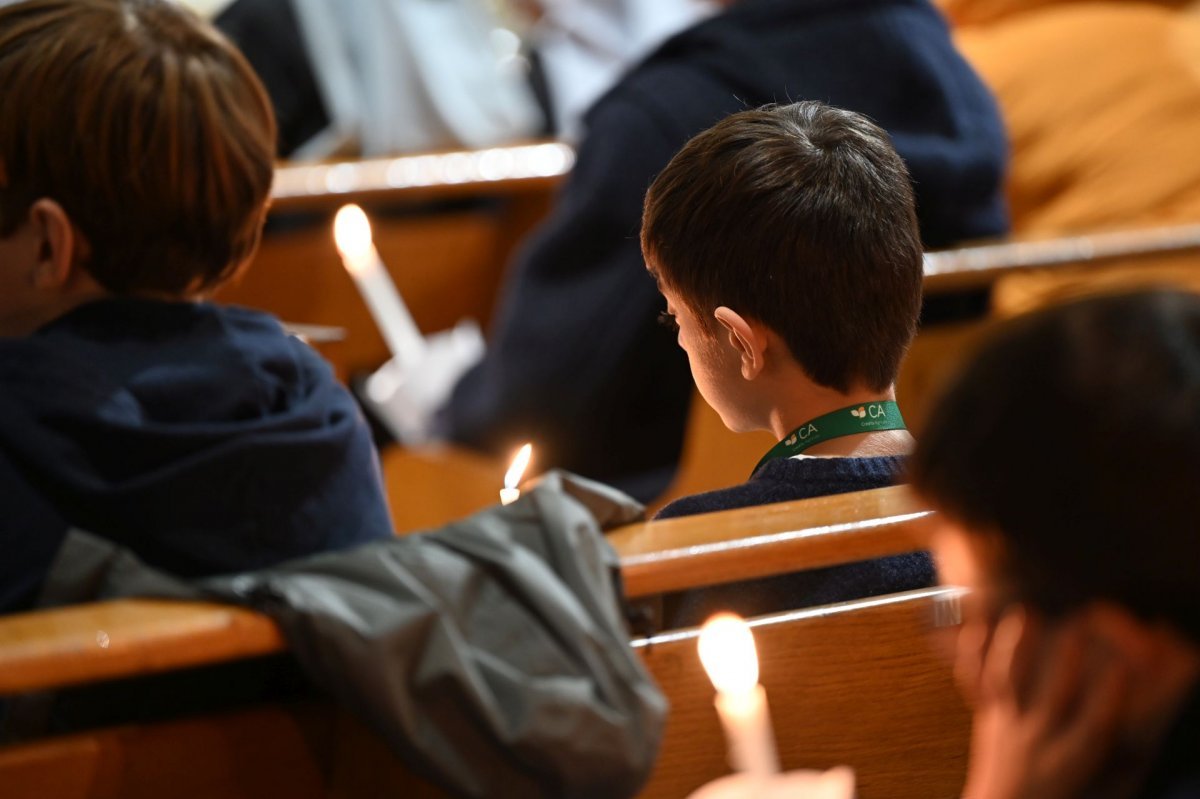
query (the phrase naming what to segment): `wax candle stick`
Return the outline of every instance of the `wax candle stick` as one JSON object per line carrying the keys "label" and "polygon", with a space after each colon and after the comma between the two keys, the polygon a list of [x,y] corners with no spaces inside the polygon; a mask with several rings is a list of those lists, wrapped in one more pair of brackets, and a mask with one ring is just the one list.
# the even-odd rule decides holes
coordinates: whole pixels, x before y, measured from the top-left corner
{"label": "wax candle stick", "polygon": [[351,276],[368,307],[393,357],[402,368],[411,368],[420,362],[425,349],[425,341],[386,269],[373,242],[371,227],[365,212],[357,205],[346,205],[339,210],[335,218],[334,229],[335,242],[347,271]]}
{"label": "wax candle stick", "polygon": [[531,459],[532,451],[532,444],[526,443],[517,452],[504,478],[504,486],[500,492],[501,503],[506,506],[517,500],[521,494],[518,487]]}
{"label": "wax candle stick", "polygon": [[702,663],[717,691],[714,703],[726,734],[730,764],[734,770],[762,776],[774,774],[780,770],[764,688],[758,684],[758,664],[753,635],[748,625],[740,618],[732,614],[718,614],[705,623],[699,638],[699,652]]}

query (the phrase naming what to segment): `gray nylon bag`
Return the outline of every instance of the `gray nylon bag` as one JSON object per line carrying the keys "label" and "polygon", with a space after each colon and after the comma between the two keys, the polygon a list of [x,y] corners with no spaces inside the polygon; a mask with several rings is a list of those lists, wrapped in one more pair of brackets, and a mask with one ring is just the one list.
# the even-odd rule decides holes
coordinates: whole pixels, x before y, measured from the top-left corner
{"label": "gray nylon bag", "polygon": [[307,676],[384,737],[399,754],[462,796],[624,797],[634,795],[648,776],[656,757],[666,713],[665,700],[629,646],[616,586],[617,558],[600,531],[641,518],[642,506],[613,490],[563,473],[551,473],[513,505],[492,508],[437,530],[297,560],[270,569],[185,583],[146,567],[131,554],[91,535],[72,532],[59,555],[43,595],[43,605],[135,596],[218,599],[258,609],[276,619]]}

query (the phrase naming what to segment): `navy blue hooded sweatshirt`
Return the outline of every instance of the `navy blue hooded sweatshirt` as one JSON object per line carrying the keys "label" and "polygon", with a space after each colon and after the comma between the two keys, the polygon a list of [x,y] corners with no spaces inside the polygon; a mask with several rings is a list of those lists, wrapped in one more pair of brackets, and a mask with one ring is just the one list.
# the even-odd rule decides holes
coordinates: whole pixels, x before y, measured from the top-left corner
{"label": "navy blue hooded sweatshirt", "polygon": [[612,483],[645,501],[660,492],[675,469],[693,387],[687,364],[673,337],[654,323],[664,304],[644,267],[638,239],[643,199],[649,184],[687,140],[732,113],[770,103],[817,100],[864,114],[888,131],[913,178],[922,237],[927,248],[1006,232],[1007,222],[1002,187],[1008,145],[999,112],[988,90],[953,46],[947,24],[926,0],[741,0],[725,12],[677,35],[633,70],[589,111],[576,165],[550,216],[513,267],[484,362],[461,380],[443,416],[445,433],[459,442],[504,453],[523,440],[535,441],[541,462]]}
{"label": "navy blue hooded sweatshirt", "polygon": [[31,601],[68,525],[122,542],[151,564],[184,577],[260,568],[290,558],[389,536],[391,528],[372,440],[356,404],[321,358],[263,313],[202,303],[174,303],[129,299],[108,299],[82,306],[24,338],[0,339],[0,575],[0,612],[23,608]]}

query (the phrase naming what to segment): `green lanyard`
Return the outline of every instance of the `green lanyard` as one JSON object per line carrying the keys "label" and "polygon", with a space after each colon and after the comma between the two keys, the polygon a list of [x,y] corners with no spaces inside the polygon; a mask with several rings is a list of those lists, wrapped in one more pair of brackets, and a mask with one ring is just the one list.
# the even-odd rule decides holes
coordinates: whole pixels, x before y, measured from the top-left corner
{"label": "green lanyard", "polygon": [[811,447],[834,438],[864,433],[907,429],[896,402],[888,400],[846,407],[815,418],[799,426],[786,438],[774,446],[756,465],[754,473],[770,460],[791,457],[803,452]]}

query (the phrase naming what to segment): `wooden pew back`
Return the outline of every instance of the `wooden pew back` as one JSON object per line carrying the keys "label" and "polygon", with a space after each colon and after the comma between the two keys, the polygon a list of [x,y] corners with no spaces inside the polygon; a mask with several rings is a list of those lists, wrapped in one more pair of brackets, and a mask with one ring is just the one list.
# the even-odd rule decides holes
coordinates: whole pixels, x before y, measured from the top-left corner
{"label": "wooden pew back", "polygon": [[393,753],[358,721],[324,703],[307,703],[284,707],[269,707],[145,725],[129,725],[0,748],[0,773],[5,799],[216,799],[258,799],[269,796],[286,796],[290,799],[368,799],[381,796],[404,796],[410,799],[444,799],[448,794],[400,763]]}
{"label": "wooden pew back", "polygon": [[[920,523],[928,514],[904,486],[893,487],[654,522],[634,523],[607,535],[621,560],[626,594],[632,597],[648,597],[683,589],[857,561],[921,549]],[[133,599],[83,605],[0,617],[0,696],[118,678],[141,676],[282,652],[285,644],[275,625],[267,617],[245,609],[212,603]]]}
{"label": "wooden pew back", "polygon": [[[764,683],[770,693],[785,766],[819,768],[846,762],[859,768],[864,797],[928,795],[961,781],[965,718],[945,668],[926,648],[921,622],[936,591],[914,593],[756,619]],[[298,796],[363,797],[379,795],[380,785],[422,796],[442,795],[399,763],[373,735],[332,707],[273,707],[149,725],[134,725],[0,749],[0,779],[11,797],[56,795],[94,799],[161,796],[174,784],[173,799],[218,795],[236,797],[262,795],[263,785],[276,785]],[[636,596],[912,550],[920,545],[912,527],[926,514],[901,487],[627,527],[612,534],[631,593]],[[0,618],[0,696],[156,673],[279,652],[285,644],[270,619],[250,611],[215,604],[125,600]],[[680,631],[633,642],[672,703],[661,761],[644,797],[675,797],[726,771],[722,738],[711,704],[713,693],[696,657],[694,631]]]}
{"label": "wooden pew back", "polygon": [[296,799],[320,799],[326,795],[334,744],[332,713],[327,710],[269,708],[230,714],[147,725],[133,725],[60,737],[28,744],[0,748],[0,772],[5,796],[11,799],[163,799],[206,799],[211,796],[235,799],[269,796],[287,796]]}
{"label": "wooden pew back", "polygon": [[[955,688],[949,664],[923,644],[934,601],[948,589],[932,589],[752,619],[760,661],[760,680],[766,689],[783,768],[824,768],[850,764],[857,773],[860,799],[926,799],[959,796],[965,773],[970,718]],[[642,799],[679,797],[728,772],[725,740],[713,706],[713,690],[697,656],[697,630],[688,630],[633,642],[672,703],[661,756]]]}
{"label": "wooden pew back", "polygon": [[[768,692],[781,760],[785,768],[824,768],[848,763],[857,770],[860,798],[924,799],[957,796],[965,770],[969,719],[952,683],[949,667],[923,645],[925,622],[940,591],[936,589],[753,619],[761,662],[761,679]],[[446,795],[407,768],[358,722],[325,705],[261,708],[194,719],[102,730],[0,749],[0,775],[10,799],[38,799],[48,795],[69,799],[247,797],[284,794],[300,797],[373,797],[399,791],[414,798]],[[713,690],[698,661],[694,629],[633,641],[672,707],[659,760],[641,799],[674,799],[727,772],[724,737],[712,705]]]}
{"label": "wooden pew back", "polygon": [[555,190],[575,159],[570,147],[553,141],[525,145],[311,165],[282,165],[276,170],[270,219],[260,248],[249,268],[215,295],[218,301],[263,309],[292,322],[337,326],[347,331],[346,340],[323,350],[342,378],[376,368],[388,358],[386,347],[351,279],[345,273],[332,238],[332,220],[337,209],[347,202],[361,202],[371,215],[376,244],[390,273],[424,333],[447,329],[463,318],[475,318],[486,329],[506,266],[519,242],[548,212]]}
{"label": "wooden pew back", "polygon": [[635,524],[614,531],[607,536],[620,556],[626,594],[632,597],[653,596],[669,592],[822,567],[919,550],[923,540],[919,527],[930,511],[918,504],[906,486],[884,488]]}

